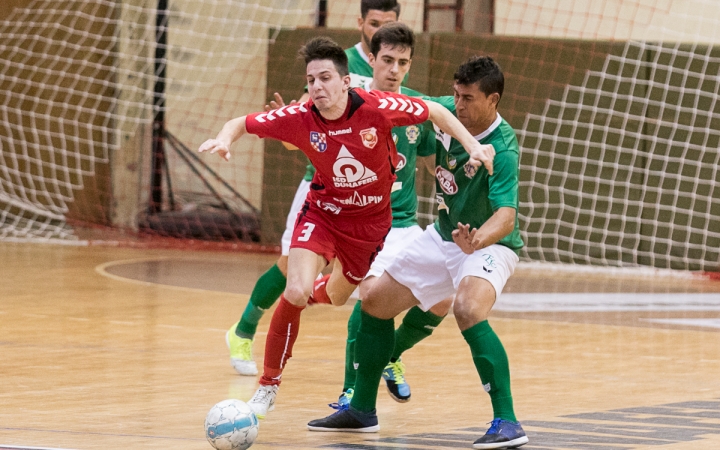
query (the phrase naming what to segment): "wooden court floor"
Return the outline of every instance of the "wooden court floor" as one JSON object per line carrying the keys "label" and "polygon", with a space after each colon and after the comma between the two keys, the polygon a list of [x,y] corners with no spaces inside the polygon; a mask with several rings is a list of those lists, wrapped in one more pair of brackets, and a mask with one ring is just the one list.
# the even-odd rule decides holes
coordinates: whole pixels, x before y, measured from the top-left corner
{"label": "wooden court floor", "polygon": [[[0,243],[0,448],[95,449],[211,449],[203,434],[204,415],[214,403],[227,398],[249,399],[256,387],[255,378],[237,376],[229,364],[223,333],[239,318],[255,280],[277,257],[261,254]],[[497,305],[490,322],[506,345],[510,360],[516,411],[531,440],[523,449],[655,449],[659,450],[720,449],[720,281],[617,273],[609,275],[562,272],[520,266]],[[483,391],[466,346],[452,317],[448,317],[431,337],[404,355],[413,400],[405,404],[394,403],[381,388],[378,406],[381,431],[375,435],[312,433],[305,430],[306,421],[331,413],[326,404],[335,400],[342,385],[345,328],[351,307],[315,306],[304,311],[299,339],[285,373],[275,409],[262,423],[254,449],[468,449],[492,419],[489,398]],[[260,324],[254,353],[260,364],[270,314]]]}

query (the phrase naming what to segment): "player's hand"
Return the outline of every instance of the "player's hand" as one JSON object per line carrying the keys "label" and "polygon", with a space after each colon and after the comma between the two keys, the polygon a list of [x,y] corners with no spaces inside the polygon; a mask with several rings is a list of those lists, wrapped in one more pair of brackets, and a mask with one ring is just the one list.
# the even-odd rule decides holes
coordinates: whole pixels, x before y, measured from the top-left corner
{"label": "player's hand", "polygon": [[478,230],[474,228],[470,231],[470,226],[467,224],[458,223],[458,229],[453,230],[452,234],[453,240],[460,248],[464,253],[468,254],[472,254],[476,249],[474,242],[474,238]]}
{"label": "player's hand", "polygon": [[[274,101],[272,101],[264,107],[265,111],[267,112],[273,110],[278,109],[284,106],[286,106],[282,97],[278,92],[274,92]],[[294,104],[298,102],[294,99],[292,100],[291,100],[290,104]]]}
{"label": "player's hand", "polygon": [[211,153],[216,153],[228,162],[230,158],[230,153],[229,146],[220,140],[216,139],[208,139],[200,146],[198,150],[200,153],[207,152]]}
{"label": "player's hand", "polygon": [[469,163],[474,166],[478,167],[483,164],[491,176],[493,173],[493,161],[495,154],[494,147],[490,144],[485,145],[478,143],[468,152],[470,156]]}

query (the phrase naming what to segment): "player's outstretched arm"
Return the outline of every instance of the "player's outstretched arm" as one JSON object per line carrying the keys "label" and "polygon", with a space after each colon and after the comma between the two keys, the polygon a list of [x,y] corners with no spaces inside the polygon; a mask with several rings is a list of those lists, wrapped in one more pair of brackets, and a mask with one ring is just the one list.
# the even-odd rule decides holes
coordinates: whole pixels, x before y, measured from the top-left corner
{"label": "player's outstretched arm", "polygon": [[226,123],[215,139],[206,140],[199,148],[199,152],[205,152],[216,153],[228,162],[230,158],[230,145],[247,132],[246,127],[246,116],[242,116],[231,120]]}
{"label": "player's outstretched arm", "polygon": [[464,253],[471,254],[475,251],[489,246],[496,243],[514,230],[516,214],[517,212],[513,207],[501,207],[478,229],[474,229],[470,230],[467,224],[458,223],[458,228],[452,232],[453,241],[459,246]]}
{"label": "player's outstretched arm", "polygon": [[461,143],[470,156],[470,164],[474,166],[484,165],[490,175],[493,175],[493,162],[495,151],[492,145],[482,145],[476,140],[450,111],[438,103],[428,100],[424,100],[428,107],[429,119],[441,129]]}

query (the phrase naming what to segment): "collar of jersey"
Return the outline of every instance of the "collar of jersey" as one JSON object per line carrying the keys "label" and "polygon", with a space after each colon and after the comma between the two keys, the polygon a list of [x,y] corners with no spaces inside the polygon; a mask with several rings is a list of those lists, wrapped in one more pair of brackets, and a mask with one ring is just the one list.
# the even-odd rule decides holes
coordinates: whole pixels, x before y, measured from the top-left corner
{"label": "collar of jersey", "polygon": [[478,135],[474,136],[474,138],[478,141],[482,140],[495,130],[501,123],[502,122],[502,118],[499,113],[496,113],[496,120],[484,131]]}
{"label": "collar of jersey", "polygon": [[313,102],[311,109],[322,121],[328,124],[333,124],[341,122],[348,120],[352,117],[354,113],[365,101],[360,95],[351,88],[348,92],[349,98],[348,107],[347,105],[344,114],[340,118],[333,120],[329,120],[323,117],[320,112],[317,108]]}
{"label": "collar of jersey", "polygon": [[361,42],[359,42],[354,46],[360,56],[365,62],[369,64],[369,56],[363,51]]}

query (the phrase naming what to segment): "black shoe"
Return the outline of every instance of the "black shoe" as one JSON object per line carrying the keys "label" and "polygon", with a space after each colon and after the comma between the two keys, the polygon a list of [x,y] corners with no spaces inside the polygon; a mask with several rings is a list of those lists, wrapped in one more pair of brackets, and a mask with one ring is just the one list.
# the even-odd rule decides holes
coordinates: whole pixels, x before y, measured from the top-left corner
{"label": "black shoe", "polygon": [[517,448],[527,443],[528,439],[519,422],[512,422],[497,418],[493,420],[490,427],[484,436],[475,441],[473,447],[475,449],[512,449]]}
{"label": "black shoe", "polygon": [[377,432],[379,428],[377,417],[374,410],[370,413],[363,413],[351,408],[349,409],[341,410],[327,417],[310,421],[307,426],[309,431],[336,432],[359,432],[364,433]]}

